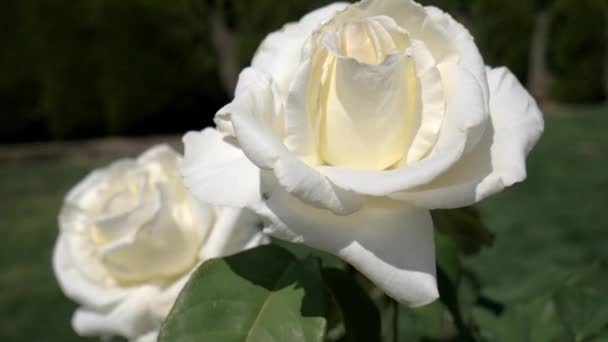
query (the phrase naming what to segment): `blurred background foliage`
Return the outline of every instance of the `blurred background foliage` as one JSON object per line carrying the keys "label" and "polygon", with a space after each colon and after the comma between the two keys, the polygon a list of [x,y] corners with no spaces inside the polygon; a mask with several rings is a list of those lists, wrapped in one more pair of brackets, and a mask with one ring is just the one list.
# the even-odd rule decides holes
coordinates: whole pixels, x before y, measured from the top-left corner
{"label": "blurred background foliage", "polygon": [[[0,143],[83,138],[107,135],[138,135],[182,132],[207,126],[216,110],[229,101],[239,70],[248,64],[258,45],[265,35],[331,1],[325,0],[262,0],[248,1],[226,0],[129,0],[10,0],[4,2],[0,14],[0,110],[4,121],[0,128]],[[604,101],[608,92],[608,2],[604,0],[511,0],[424,0],[423,4],[437,6],[451,13],[472,31],[488,65],[508,65],[540,100],[561,103],[594,103]]]}
{"label": "blurred background foliage", "polygon": [[[608,101],[608,0],[419,0],[426,5],[435,5],[449,12],[472,31],[488,65],[508,65],[546,107],[546,132],[528,160],[528,182],[481,203],[477,210],[433,213],[438,230],[438,261],[443,273],[442,301],[417,309],[401,308],[399,337],[404,341],[465,341],[455,317],[478,341],[608,341],[608,305],[605,290],[608,285],[608,223],[605,213],[608,200],[608,134],[608,106],[595,104]],[[0,103],[0,143],[93,138],[97,136],[181,133],[210,125],[215,111],[229,101],[239,70],[247,65],[264,35],[330,1],[324,0],[4,0],[0,14]],[[65,158],[0,160],[0,231],[3,237],[0,246],[0,341],[81,341],[70,328],[69,318],[76,305],[65,298],[55,282],[50,265],[56,230],[56,216],[65,193],[91,169],[107,164],[110,160],[132,154],[117,146],[111,155],[75,155]]]}

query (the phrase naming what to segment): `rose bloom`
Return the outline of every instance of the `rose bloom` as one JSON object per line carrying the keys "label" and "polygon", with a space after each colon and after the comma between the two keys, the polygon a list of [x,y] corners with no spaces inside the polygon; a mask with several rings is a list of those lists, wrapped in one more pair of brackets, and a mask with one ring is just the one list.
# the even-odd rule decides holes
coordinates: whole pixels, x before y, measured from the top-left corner
{"label": "rose bloom", "polygon": [[[247,210],[223,208],[200,204],[193,200],[184,187],[177,169],[178,155],[169,147],[161,145],[152,148],[135,160],[127,159],[118,161],[105,168],[94,171],[68,193],[59,217],[60,233],[55,246],[53,264],[55,273],[61,287],[66,295],[81,305],[74,315],[72,324],[78,334],[86,336],[100,335],[104,336],[119,335],[134,341],[155,341],[158,330],[192,271],[204,260],[238,252],[265,242],[257,228],[258,222],[256,216]],[[207,153],[221,155],[226,147],[216,131],[220,144],[206,147]]]}
{"label": "rose bloom", "polygon": [[[271,34],[262,42],[250,66],[241,73],[234,100],[218,112],[215,122],[222,133],[242,150],[248,161],[233,158],[232,163],[242,171],[237,192],[226,172],[207,177],[210,168],[201,151],[186,139],[187,159],[192,160],[183,170],[186,183],[197,197],[208,202],[234,206],[249,205],[265,218],[266,232],[279,238],[304,243],[337,255],[358,269],[396,300],[415,306],[427,304],[439,296],[436,281],[432,222],[429,209],[467,207],[526,178],[525,158],[544,130],[542,115],[535,102],[509,70],[487,68],[469,32],[449,15],[434,7],[424,7],[410,0],[369,0],[354,4],[336,3],[315,11]],[[229,189],[219,197],[204,192],[211,181],[217,189]],[[242,189],[262,193],[257,196],[238,196]]]}

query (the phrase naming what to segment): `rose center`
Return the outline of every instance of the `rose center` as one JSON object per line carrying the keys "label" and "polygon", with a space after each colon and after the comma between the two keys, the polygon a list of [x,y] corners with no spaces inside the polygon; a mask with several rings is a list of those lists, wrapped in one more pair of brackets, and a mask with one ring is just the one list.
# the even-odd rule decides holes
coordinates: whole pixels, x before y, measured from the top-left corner
{"label": "rose center", "polygon": [[311,84],[320,85],[311,87],[309,101],[316,132],[318,149],[321,162],[329,165],[350,168],[382,170],[397,167],[406,154],[411,138],[415,112],[418,101],[416,73],[414,62],[406,52],[411,45],[409,34],[388,17],[379,16],[368,18],[353,18],[328,29],[319,42]]}
{"label": "rose center", "polygon": [[380,64],[389,54],[403,52],[409,45],[409,38],[407,32],[397,26],[391,19],[384,17],[375,17],[371,18],[358,18],[349,20],[340,26],[336,32],[339,42],[339,52],[344,56],[352,58],[361,63],[368,64]]}
{"label": "rose center", "polygon": [[123,203],[130,196],[123,196],[128,192],[128,187],[109,199],[104,207],[111,214],[103,215],[96,220],[95,228],[91,230],[91,238],[97,245],[103,267],[120,284],[135,284],[150,281],[170,281],[192,268],[197,259],[202,237],[196,233],[196,224],[190,216],[193,209],[183,197],[183,189],[162,184],[143,183],[143,189],[133,192],[138,195],[138,204],[129,210],[115,214],[116,210],[112,210],[115,204]]}

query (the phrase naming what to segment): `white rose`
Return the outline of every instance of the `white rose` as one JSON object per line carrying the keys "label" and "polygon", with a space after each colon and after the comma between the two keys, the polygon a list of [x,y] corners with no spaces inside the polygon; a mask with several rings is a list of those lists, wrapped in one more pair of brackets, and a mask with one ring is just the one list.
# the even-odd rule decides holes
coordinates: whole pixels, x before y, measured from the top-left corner
{"label": "white rose", "polygon": [[[263,189],[262,201],[254,202],[252,197],[240,198],[230,190],[221,199],[223,204],[240,205],[249,204],[268,220],[267,232],[277,237],[310,245],[341,257],[365,274],[389,295],[409,305],[422,305],[437,299],[432,221],[428,210],[468,206],[525,178],[525,158],[543,132],[542,115],[533,99],[506,68],[487,69],[470,33],[449,15],[434,7],[423,7],[409,0],[368,0],[351,5],[338,3],[322,8],[268,36],[261,45],[250,67],[241,73],[234,101],[219,111],[215,122],[227,137],[234,137],[253,166],[239,166],[256,176],[242,177],[251,182],[248,189]],[[186,183],[200,199],[214,201],[199,190],[200,184],[195,175],[209,166],[202,160],[184,169]],[[217,176],[215,187],[230,188],[229,181]]]}
{"label": "white rose", "polygon": [[[128,159],[115,162],[108,167],[94,171],[68,193],[59,217],[60,233],[55,247],[53,265],[59,283],[66,295],[81,305],[73,317],[73,326],[79,335],[120,335],[135,341],[154,341],[159,327],[194,268],[206,259],[234,253],[261,243],[264,239],[257,229],[258,221],[255,215],[247,210],[216,207],[198,204],[188,193],[181,180],[177,167],[178,155],[169,147],[161,145],[152,148],[135,160]],[[207,154],[221,156],[228,147],[222,143],[204,147]],[[219,133],[211,131],[220,140]]]}

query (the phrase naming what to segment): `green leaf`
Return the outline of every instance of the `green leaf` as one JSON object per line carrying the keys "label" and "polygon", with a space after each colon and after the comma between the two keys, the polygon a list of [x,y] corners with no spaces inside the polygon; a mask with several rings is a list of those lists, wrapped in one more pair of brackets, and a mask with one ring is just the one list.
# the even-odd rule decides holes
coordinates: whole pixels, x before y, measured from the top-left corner
{"label": "green leaf", "polygon": [[159,342],[215,341],[230,342],[319,342],[323,341],[326,323],[325,316],[325,302],[322,279],[318,260],[311,258],[298,260],[290,253],[279,247],[271,245],[259,247],[230,257],[211,260],[201,265],[191,278],[179,296],[160,332]]}
{"label": "green leaf", "polygon": [[344,269],[348,266],[343,260],[329,253],[313,248],[301,243],[293,243],[283,240],[272,238],[272,244],[276,245],[283,248],[298,258],[303,259],[310,256],[317,258],[321,261],[322,267],[330,267],[335,268]]}
{"label": "green leaf", "polygon": [[492,246],[494,240],[494,236],[486,227],[477,208],[473,207],[467,207],[463,208],[446,210],[436,210],[432,211],[433,222],[439,231],[453,239],[463,254],[468,255],[476,254],[484,247],[488,247]]}
{"label": "green leaf", "polygon": [[594,336],[599,333],[608,326],[608,300],[606,296],[605,289],[598,289],[589,287],[577,286],[566,286],[558,291],[555,296],[558,313],[570,333],[575,341],[582,341]]}
{"label": "green leaf", "polygon": [[325,268],[322,271],[324,281],[330,296],[337,307],[344,324],[345,332],[344,337],[339,341],[350,342],[378,342],[381,338],[381,331],[380,314],[376,305],[363,289],[357,284],[357,280],[347,272],[339,269],[331,268]]}

